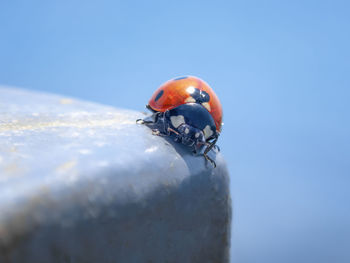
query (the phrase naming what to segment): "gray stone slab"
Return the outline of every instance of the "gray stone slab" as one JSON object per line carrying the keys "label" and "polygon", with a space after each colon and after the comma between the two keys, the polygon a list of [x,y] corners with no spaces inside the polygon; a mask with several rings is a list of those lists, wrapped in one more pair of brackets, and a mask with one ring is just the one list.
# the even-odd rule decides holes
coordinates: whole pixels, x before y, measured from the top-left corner
{"label": "gray stone slab", "polygon": [[211,153],[217,164],[216,169],[201,156],[193,156],[186,148],[162,137],[154,136],[147,127],[135,123],[136,119],[145,116],[140,113],[48,94],[38,93],[12,88],[0,87],[0,262],[191,262],[228,262],[231,208],[226,165],[220,153]]}

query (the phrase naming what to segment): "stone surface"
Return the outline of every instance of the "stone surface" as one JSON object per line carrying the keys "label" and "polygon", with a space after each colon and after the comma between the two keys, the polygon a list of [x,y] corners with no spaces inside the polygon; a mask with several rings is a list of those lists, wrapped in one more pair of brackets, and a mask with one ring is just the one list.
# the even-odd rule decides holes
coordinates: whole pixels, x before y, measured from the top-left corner
{"label": "stone surface", "polygon": [[201,156],[194,156],[182,146],[162,137],[154,136],[147,127],[134,122],[144,114],[53,95],[26,91],[12,88],[0,87],[0,262],[196,262],[228,262],[231,207],[226,166],[221,153],[211,153],[217,164],[216,169]]}

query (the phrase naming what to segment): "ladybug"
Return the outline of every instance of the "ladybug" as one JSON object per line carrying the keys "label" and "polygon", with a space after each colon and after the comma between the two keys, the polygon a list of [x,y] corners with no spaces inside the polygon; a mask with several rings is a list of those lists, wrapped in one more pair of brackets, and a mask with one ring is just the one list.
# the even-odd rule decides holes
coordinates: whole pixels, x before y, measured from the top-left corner
{"label": "ladybug", "polygon": [[146,118],[137,120],[137,123],[145,124],[153,129],[154,134],[173,137],[176,142],[179,142],[190,147],[194,153],[202,153],[206,159],[216,167],[215,162],[208,156],[208,152],[215,146],[221,131],[222,125],[222,106],[217,96],[208,84],[199,78],[192,76],[184,76],[167,81],[156,90],[146,106],[153,114]]}

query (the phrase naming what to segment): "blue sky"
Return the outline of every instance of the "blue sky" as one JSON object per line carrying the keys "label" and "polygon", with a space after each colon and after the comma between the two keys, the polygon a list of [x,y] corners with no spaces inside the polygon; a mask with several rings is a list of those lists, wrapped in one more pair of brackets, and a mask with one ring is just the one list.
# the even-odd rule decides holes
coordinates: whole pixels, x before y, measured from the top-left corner
{"label": "blue sky", "polygon": [[231,186],[234,208],[232,240],[232,262],[350,262],[350,192],[350,124],[349,120],[350,78],[350,22],[349,1],[113,1],[0,1],[0,84],[17,86],[35,90],[57,93],[129,109],[142,110],[153,92],[161,83],[173,77],[188,74],[201,77],[211,85],[221,100],[224,110],[224,125],[219,144],[228,163],[231,177]]}

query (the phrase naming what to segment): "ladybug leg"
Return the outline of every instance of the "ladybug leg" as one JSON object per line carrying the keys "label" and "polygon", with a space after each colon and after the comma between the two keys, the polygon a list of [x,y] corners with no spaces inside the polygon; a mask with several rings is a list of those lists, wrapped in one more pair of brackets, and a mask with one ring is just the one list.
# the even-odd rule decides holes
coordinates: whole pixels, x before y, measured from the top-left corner
{"label": "ladybug leg", "polygon": [[164,137],[168,135],[162,133],[157,129],[152,129],[152,135],[160,136],[164,136]]}
{"label": "ladybug leg", "polygon": [[180,133],[177,131],[169,127],[167,129],[168,134],[166,135],[171,135],[171,132],[175,134],[174,138],[173,136],[175,142],[181,142],[182,138],[181,140],[182,136],[181,133]]}
{"label": "ladybug leg", "polygon": [[220,147],[217,145],[215,145],[214,147],[219,153],[221,151]]}
{"label": "ladybug leg", "polygon": [[[161,113],[157,112],[154,112],[151,116],[147,117],[144,119],[137,119],[136,122],[137,124],[141,124],[146,125],[152,129],[152,133],[153,135],[162,136],[166,136],[166,134],[163,134],[159,128],[159,124],[158,121],[162,118]],[[158,125],[158,128],[154,128],[157,127]]]}
{"label": "ladybug leg", "polygon": [[153,120],[148,117],[145,119],[137,119],[136,122],[138,124],[150,124],[154,123],[154,120]]}
{"label": "ladybug leg", "polygon": [[214,168],[216,168],[216,164],[215,161],[210,158],[207,154],[203,154],[206,160],[209,161],[210,161]]}
{"label": "ladybug leg", "polygon": [[173,129],[169,127],[168,126],[168,131],[171,132],[175,133],[176,135],[180,135],[180,133]]}
{"label": "ladybug leg", "polygon": [[207,154],[215,145],[218,139],[218,137],[217,137],[213,140],[215,141],[210,142],[206,149],[205,148],[204,154]]}
{"label": "ladybug leg", "polygon": [[214,141],[213,141],[210,143],[209,144],[205,150],[203,154],[206,160],[211,162],[213,165],[215,169],[216,165],[215,161],[211,159],[208,155],[209,151],[214,147],[218,139],[218,137],[215,137]]}
{"label": "ladybug leg", "polygon": [[136,122],[138,124],[153,124],[157,123],[157,122],[159,118],[160,113],[158,112],[153,113],[151,116],[144,118],[146,119],[137,119]]}
{"label": "ladybug leg", "polygon": [[145,121],[142,119],[137,119],[136,122],[138,124],[145,124]]}

